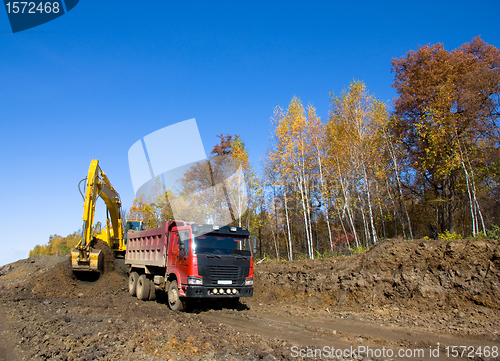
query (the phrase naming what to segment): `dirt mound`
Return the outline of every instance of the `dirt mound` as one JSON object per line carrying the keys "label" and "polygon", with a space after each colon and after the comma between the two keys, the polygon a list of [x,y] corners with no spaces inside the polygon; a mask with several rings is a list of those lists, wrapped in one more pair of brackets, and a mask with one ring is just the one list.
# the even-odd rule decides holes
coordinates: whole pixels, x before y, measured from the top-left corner
{"label": "dirt mound", "polygon": [[256,266],[254,302],[293,301],[302,306],[352,310],[391,305],[419,311],[433,311],[436,307],[456,309],[477,305],[494,309],[500,309],[500,242],[495,240],[465,240],[444,242],[418,240],[412,241],[384,240],[363,254],[325,259],[288,262],[268,262]]}
{"label": "dirt mound", "polygon": [[97,242],[93,245],[94,249],[101,250],[101,251],[103,255],[104,262],[103,267],[103,273],[105,274],[109,274],[118,271],[118,268],[115,262],[115,259],[114,254],[110,247],[109,248],[108,244],[101,240],[97,240]]}
{"label": "dirt mound", "polygon": [[27,259],[23,259],[1,267],[0,270],[0,289],[9,289],[18,287],[25,284],[27,280],[32,277],[36,277],[47,270],[47,269],[60,263],[65,256],[33,256]]}
{"label": "dirt mound", "polygon": [[94,248],[99,249],[103,252],[104,258],[104,268],[100,275],[96,273],[80,272],[76,276],[72,270],[70,256],[60,257],[59,262],[51,265],[38,275],[27,280],[27,286],[31,288],[31,292],[38,297],[86,297],[95,298],[104,295],[115,295],[127,286],[127,276],[123,268],[119,266],[120,260],[115,260],[113,252],[106,243],[102,241],[98,241]]}

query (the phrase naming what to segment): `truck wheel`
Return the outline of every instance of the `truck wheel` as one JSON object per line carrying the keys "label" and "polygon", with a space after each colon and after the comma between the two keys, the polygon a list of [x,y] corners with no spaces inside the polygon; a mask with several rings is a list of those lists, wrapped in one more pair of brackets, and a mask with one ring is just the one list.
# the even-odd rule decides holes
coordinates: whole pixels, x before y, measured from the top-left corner
{"label": "truck wheel", "polygon": [[174,311],[183,311],[185,308],[185,301],[183,300],[179,297],[178,284],[176,280],[172,280],[174,281],[171,281],[168,290],[168,303],[170,308]]}
{"label": "truck wheel", "polygon": [[139,276],[137,272],[131,272],[129,276],[129,294],[133,296],[136,296],[137,287],[137,283]]}
{"label": "truck wheel", "polygon": [[144,301],[149,299],[149,292],[150,280],[145,276],[147,275],[143,274],[139,276],[137,284],[137,298]]}
{"label": "truck wheel", "polygon": [[156,298],[156,290],[155,285],[153,280],[149,280],[149,300],[155,300]]}

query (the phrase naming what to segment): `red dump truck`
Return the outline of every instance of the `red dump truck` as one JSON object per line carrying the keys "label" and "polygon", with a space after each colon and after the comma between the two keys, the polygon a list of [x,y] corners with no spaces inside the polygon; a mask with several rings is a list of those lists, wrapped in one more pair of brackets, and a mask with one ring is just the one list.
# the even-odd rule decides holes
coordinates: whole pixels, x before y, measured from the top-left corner
{"label": "red dump truck", "polygon": [[223,300],[230,306],[237,306],[240,297],[251,297],[253,293],[253,260],[248,229],[238,227],[210,225],[179,221],[168,221],[158,228],[128,234],[125,262],[129,267],[129,293],[141,300],[155,300],[157,291],[166,291],[170,309],[179,311],[184,310],[188,301],[198,299],[216,299]]}

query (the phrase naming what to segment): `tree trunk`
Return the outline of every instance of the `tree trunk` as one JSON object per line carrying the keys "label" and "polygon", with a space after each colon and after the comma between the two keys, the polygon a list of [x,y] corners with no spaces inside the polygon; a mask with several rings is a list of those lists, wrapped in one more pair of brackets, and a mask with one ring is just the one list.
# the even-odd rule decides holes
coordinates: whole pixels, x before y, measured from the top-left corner
{"label": "tree trunk", "polygon": [[362,165],[363,169],[363,173],[365,180],[367,198],[369,214],[370,218],[370,222],[372,234],[373,243],[376,244],[378,240],[378,239],[374,222],[374,217],[372,209],[371,200],[371,195],[368,177],[364,163],[363,158],[362,160],[363,164]]}
{"label": "tree trunk", "polygon": [[452,234],[455,230],[454,218],[453,216],[455,205],[455,199],[454,184],[453,175],[446,175],[443,180],[442,185],[442,195],[443,203],[441,209],[441,231],[443,232],[448,231]]}
{"label": "tree trunk", "polygon": [[303,186],[301,177],[300,176],[298,180],[297,178],[297,183],[298,183],[301,196],[301,202],[303,213],[305,229],[308,255],[310,259],[313,259],[312,248],[311,250],[312,241],[310,238],[309,228],[308,227],[307,208],[305,202],[305,198]]}
{"label": "tree trunk", "polygon": [[358,249],[360,245],[358,235],[356,230],[352,214],[349,206],[348,199],[348,195],[344,185],[344,182],[342,174],[340,170],[340,166],[338,160],[339,159],[336,159],[337,163],[337,167],[339,172],[339,178],[344,198],[344,207],[342,208],[347,209],[347,211],[348,217],[350,222],[352,231],[354,235],[356,246]]}
{"label": "tree trunk", "polygon": [[288,240],[289,245],[288,250],[289,248],[289,254],[288,256],[290,261],[294,260],[293,259],[293,253],[291,235],[290,226],[289,222],[288,207],[287,202],[286,191],[285,189],[283,190],[284,200],[285,212],[287,228]]}
{"label": "tree trunk", "polygon": [[[394,170],[399,193],[405,214],[407,219],[409,230],[411,240],[413,240],[413,235],[411,223],[405,200],[403,195],[400,178],[399,173],[399,167],[394,147],[391,140],[389,135],[384,131],[384,138],[386,142],[390,155],[392,161],[394,166]],[[402,222],[403,230],[404,234],[404,225]],[[403,238],[406,238],[405,234]]]}
{"label": "tree trunk", "polygon": [[318,149],[317,154],[317,156],[319,168],[320,177],[320,181],[322,188],[322,192],[321,192],[324,198],[326,213],[325,211],[326,221],[328,230],[329,240],[332,253],[333,251],[333,242],[332,238],[330,222],[329,217],[329,199],[326,188],[324,182],[323,176],[322,165],[320,154]]}

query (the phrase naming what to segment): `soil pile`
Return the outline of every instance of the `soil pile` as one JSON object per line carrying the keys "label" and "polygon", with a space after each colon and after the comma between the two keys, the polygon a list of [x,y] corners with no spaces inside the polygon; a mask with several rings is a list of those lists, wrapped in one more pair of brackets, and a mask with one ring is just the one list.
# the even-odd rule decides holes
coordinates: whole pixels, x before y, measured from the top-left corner
{"label": "soil pile", "polygon": [[476,306],[500,309],[500,242],[495,240],[430,241],[424,240],[407,241],[397,240],[384,240],[363,254],[325,259],[288,262],[269,262],[256,265],[256,280],[254,298],[256,302],[283,301],[292,302],[307,307],[328,307],[336,309],[356,310],[391,305],[419,311],[433,311],[437,308],[458,309]]}
{"label": "soil pile", "polygon": [[[31,277],[27,280],[26,285],[36,297],[80,297],[84,296],[92,298],[98,298],[104,295],[115,295],[127,286],[127,281],[128,277],[124,268],[119,266],[119,262],[123,264],[123,260],[115,262],[114,256],[112,251],[103,241],[99,240],[96,244],[94,248],[101,250],[104,257],[104,269],[100,274],[96,272],[80,272],[76,275],[72,272],[70,255],[60,257],[59,262],[53,264],[45,269],[41,269],[39,273],[35,277]],[[34,263],[42,260],[38,259]]]}
{"label": "soil pile", "polygon": [[27,259],[23,259],[7,265],[0,267],[0,290],[5,289],[11,289],[22,284],[26,283],[26,281],[32,277],[36,277],[45,272],[47,269],[59,264],[61,261],[61,256],[34,256]]}

